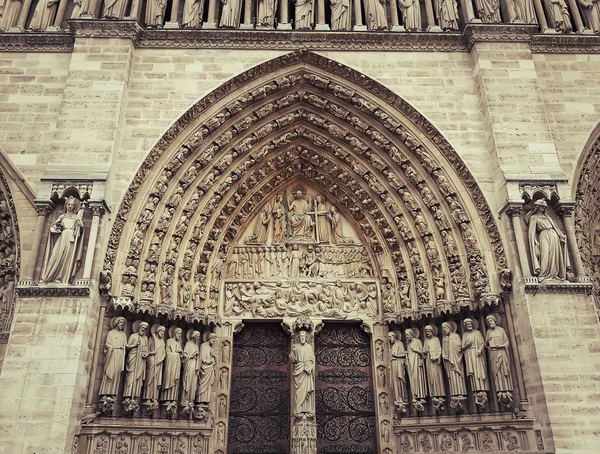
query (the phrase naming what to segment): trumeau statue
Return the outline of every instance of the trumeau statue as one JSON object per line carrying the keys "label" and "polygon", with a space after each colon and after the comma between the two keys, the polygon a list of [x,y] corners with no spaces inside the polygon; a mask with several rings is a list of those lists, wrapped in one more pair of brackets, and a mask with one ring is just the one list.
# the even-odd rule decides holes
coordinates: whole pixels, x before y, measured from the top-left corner
{"label": "trumeau statue", "polygon": [[408,401],[407,385],[406,378],[406,368],[407,354],[401,339],[401,332],[390,332],[388,335],[390,346],[390,370],[394,400],[395,406],[400,407],[404,406]]}
{"label": "trumeau statue", "polygon": [[162,393],[162,399],[165,401],[175,401],[178,399],[180,378],[181,374],[181,359],[183,354],[182,343],[182,329],[178,327],[172,326],[169,330],[169,338],[166,343],[166,352],[164,366],[164,375]]}
{"label": "trumeau statue", "polygon": [[565,279],[567,270],[569,266],[566,237],[557,226],[553,219],[546,213],[547,207],[547,202],[542,199],[535,201],[533,210],[528,213],[526,219],[529,223],[528,232],[529,243],[533,274],[537,276],[542,280],[551,279]]}
{"label": "trumeau statue", "polygon": [[351,29],[351,7],[350,0],[330,0],[331,12],[331,30],[342,30],[347,31]]}
{"label": "trumeau statue", "polygon": [[201,344],[199,353],[200,369],[197,400],[198,402],[207,404],[210,400],[211,392],[215,379],[216,357],[215,352],[213,347],[217,336],[211,332],[208,336],[206,341]]}
{"label": "trumeau statue", "polygon": [[386,0],[365,0],[365,10],[366,22],[368,30],[385,30],[388,26],[387,22],[386,9]]}
{"label": "trumeau statue", "polygon": [[123,19],[125,15],[125,11],[127,4],[127,0],[105,0],[104,4],[102,16],[103,18],[116,19]]}
{"label": "trumeau statue", "polygon": [[423,348],[425,356],[425,363],[427,374],[429,389],[429,395],[433,397],[441,397],[446,395],[445,387],[444,384],[442,360],[442,349],[439,338],[437,336],[437,327],[430,325],[424,327],[425,337]]}
{"label": "trumeau statue", "polygon": [[456,332],[456,325],[452,322],[444,322],[442,325],[443,336],[442,349],[442,355],[449,384],[450,392],[451,396],[465,396],[467,393],[463,368],[463,361],[462,342],[460,337]]}
{"label": "trumeau statue", "polygon": [[463,352],[466,366],[466,372],[471,388],[474,392],[485,391],[489,390],[487,371],[484,350],[485,352],[485,342],[482,335],[477,329],[475,325],[476,321],[467,317],[463,322],[464,330],[461,351]]}
{"label": "trumeau statue", "polygon": [[415,407],[420,410],[419,406],[422,406],[422,401],[427,397],[427,383],[425,377],[425,371],[423,357],[423,345],[421,341],[418,337],[418,330],[415,328],[405,330],[407,349],[407,369],[409,381]]}
{"label": "trumeau statue", "polygon": [[485,318],[488,325],[488,329],[486,333],[486,347],[488,351],[491,369],[491,377],[493,381],[496,392],[507,392],[512,391],[513,387],[511,374],[509,350],[509,341],[506,332],[499,324],[500,318],[498,314],[492,313]]}
{"label": "trumeau statue", "polygon": [[220,22],[220,27],[225,28],[238,28],[240,23],[240,16],[241,12],[242,0],[221,0],[222,6],[222,10]]}
{"label": "trumeau statue", "polygon": [[44,257],[41,283],[53,282],[67,284],[72,280],[76,272],[79,268],[82,256],[83,244],[83,207],[80,207],[80,201],[72,197],[68,197],[65,201],[65,213],[59,216],[51,225]]}
{"label": "trumeau statue", "polygon": [[125,366],[125,357],[127,341],[127,337],[124,331],[126,320],[122,317],[114,317],[110,323],[111,329],[108,334],[105,343],[105,350],[104,369],[103,376],[100,388],[99,395],[116,396],[119,390],[121,376]]}
{"label": "trumeau statue", "polygon": [[164,337],[165,333],[165,327],[155,323],[150,330],[151,334],[149,341],[149,354],[147,358],[147,367],[146,380],[144,388],[144,399],[152,403],[157,404],[160,390],[162,386],[163,372],[163,367],[166,354]]}
{"label": "trumeau statue", "polygon": [[298,341],[293,344],[291,355],[291,359],[293,366],[293,381],[295,393],[294,396],[294,414],[299,417],[305,416],[312,417],[315,413],[315,391],[314,374],[315,358],[312,346],[308,341],[308,333],[302,330],[298,335]]}

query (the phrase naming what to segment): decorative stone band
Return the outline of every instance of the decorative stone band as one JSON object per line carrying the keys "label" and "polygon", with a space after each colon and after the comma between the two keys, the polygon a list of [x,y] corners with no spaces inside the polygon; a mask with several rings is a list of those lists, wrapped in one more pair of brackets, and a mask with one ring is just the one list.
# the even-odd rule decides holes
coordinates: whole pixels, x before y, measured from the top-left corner
{"label": "decorative stone band", "polygon": [[409,33],[372,32],[366,33],[340,32],[298,31],[225,30],[143,29],[136,21],[128,20],[115,21],[71,19],[69,23],[71,30],[51,33],[21,32],[0,33],[0,50],[11,52],[73,52],[75,37],[94,38],[115,38],[132,39],[136,47],[147,48],[165,48],[266,49],[289,50],[309,49],[313,50],[412,51],[438,52],[443,51],[469,52],[475,42],[529,42],[532,51],[538,53],[566,52],[573,53],[600,53],[600,37],[586,34],[540,34],[538,25],[508,24],[468,24],[462,32],[434,33]]}

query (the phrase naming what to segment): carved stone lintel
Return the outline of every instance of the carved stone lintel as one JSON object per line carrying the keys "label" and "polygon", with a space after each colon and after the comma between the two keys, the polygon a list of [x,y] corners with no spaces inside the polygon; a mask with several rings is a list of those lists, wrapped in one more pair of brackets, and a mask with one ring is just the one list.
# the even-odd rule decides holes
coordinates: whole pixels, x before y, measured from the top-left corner
{"label": "carved stone lintel", "polygon": [[42,287],[38,286],[18,286],[17,290],[19,297],[86,297],[90,296],[90,286],[46,286]]}

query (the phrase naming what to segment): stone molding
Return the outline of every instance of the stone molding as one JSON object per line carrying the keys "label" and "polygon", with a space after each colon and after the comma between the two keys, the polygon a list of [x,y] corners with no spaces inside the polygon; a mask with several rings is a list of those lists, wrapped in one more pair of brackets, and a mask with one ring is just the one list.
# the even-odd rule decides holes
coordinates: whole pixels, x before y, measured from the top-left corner
{"label": "stone molding", "polygon": [[521,285],[523,285],[525,292],[535,295],[539,293],[546,294],[580,294],[591,295],[593,288],[592,282],[576,282],[564,281],[562,282],[558,281],[541,283],[532,281],[531,277],[521,279]]}
{"label": "stone molding", "polygon": [[370,32],[366,33],[346,32],[237,30],[171,29],[144,29],[136,20],[69,19],[69,30],[54,32],[18,32],[0,33],[0,51],[17,52],[72,52],[75,38],[110,38],[131,39],[136,47],[145,48],[224,49],[315,50],[403,51],[450,52],[469,52],[476,42],[514,42],[529,43],[533,53],[600,53],[600,35],[540,33],[538,25],[512,24],[468,24],[463,31],[438,33],[426,32],[419,33],[401,32]]}
{"label": "stone molding", "polygon": [[44,297],[90,297],[90,286],[46,286],[22,285],[17,288],[17,293],[19,297],[37,297],[35,298]]}

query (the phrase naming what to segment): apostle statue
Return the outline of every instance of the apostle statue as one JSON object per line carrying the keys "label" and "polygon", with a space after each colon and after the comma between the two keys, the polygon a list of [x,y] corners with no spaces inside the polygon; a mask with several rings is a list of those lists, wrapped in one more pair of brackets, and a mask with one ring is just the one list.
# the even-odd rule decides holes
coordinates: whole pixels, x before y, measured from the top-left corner
{"label": "apostle statue", "polygon": [[83,207],[81,207],[80,201],[71,196],[65,200],[65,213],[59,216],[51,225],[45,252],[44,257],[44,262],[41,283],[50,282],[68,284],[73,278],[81,263],[83,246]]}
{"label": "apostle statue", "polygon": [[425,362],[429,388],[429,395],[433,397],[442,397],[446,395],[442,368],[442,349],[440,341],[437,335],[437,326],[428,325],[424,327],[425,337],[423,347],[423,349],[425,356]]}
{"label": "apostle statue", "polygon": [[484,23],[501,23],[502,21],[500,14],[500,7],[499,0],[475,0],[475,3],[479,19]]}
{"label": "apostle statue", "polygon": [[291,235],[292,239],[303,239],[314,240],[312,236],[314,224],[310,212],[310,206],[309,201],[305,200],[303,191],[301,189],[297,189],[294,193],[294,200],[291,201],[289,205],[289,220],[291,231]]}
{"label": "apostle statue", "polygon": [[484,352],[485,348],[485,343],[482,334],[477,330],[476,321],[467,317],[463,322],[464,330],[461,350],[464,354],[466,369],[466,373],[473,392],[488,391],[489,387],[487,376],[487,371]]}
{"label": "apostle statue", "polygon": [[164,366],[164,375],[162,391],[162,400],[169,402],[177,401],[180,380],[183,349],[182,348],[182,329],[178,327],[172,326],[169,330],[169,338],[166,343],[166,352]]}
{"label": "apostle statue", "polygon": [[331,14],[330,26],[332,30],[338,30],[347,31],[351,30],[351,11],[350,0],[330,0]]}
{"label": "apostle statue", "polygon": [[423,345],[421,341],[418,337],[419,333],[416,328],[409,329],[405,330],[405,334],[407,345],[407,371],[412,395],[414,403],[418,403],[424,400],[427,395],[427,386],[425,376],[425,371],[423,357]]}
{"label": "apostle statue", "polygon": [[558,32],[569,32],[573,30],[573,29],[568,8],[564,0],[544,0],[546,11],[550,19],[554,22],[555,30]]}
{"label": "apostle statue", "polygon": [[286,224],[285,209],[283,205],[284,200],[283,195],[280,194],[276,196],[274,205],[273,206],[272,216],[273,220],[273,244],[279,244],[285,240]]}
{"label": "apostle statue", "polygon": [[330,242],[330,228],[328,216],[329,214],[325,202],[321,196],[317,196],[314,202],[314,206],[316,218],[316,233],[318,242]]}
{"label": "apostle statue", "polygon": [[125,15],[125,11],[127,4],[127,0],[106,0],[104,3],[102,18],[115,19],[123,19]]}
{"label": "apostle statue", "polygon": [[458,30],[458,9],[457,5],[456,0],[434,0],[434,6],[436,14],[438,20],[438,24],[442,30]]}
{"label": "apostle statue", "polygon": [[[314,16],[313,9],[313,0],[295,0],[295,30],[307,30],[313,28],[313,20]],[[291,205],[290,207],[290,213],[291,211]]]}
{"label": "apostle statue", "polygon": [[385,30],[388,26],[387,22],[386,9],[386,0],[364,0],[365,4],[366,24],[369,31]]}
{"label": "apostle statue", "polygon": [[166,353],[164,337],[165,331],[165,327],[155,323],[150,330],[151,334],[149,341],[149,354],[147,360],[146,380],[144,390],[144,398],[150,403],[158,403],[159,391],[162,385],[163,371],[163,365]]}
{"label": "apostle statue", "polygon": [[537,18],[532,0],[512,0],[509,3],[509,7],[512,9],[512,13],[515,21],[522,22],[528,24],[537,24]]}
{"label": "apostle statue", "polygon": [[263,28],[272,29],[274,28],[275,16],[278,0],[259,0],[258,5],[257,24],[257,28]]}
{"label": "apostle statue", "polygon": [[486,335],[486,348],[488,349],[491,369],[491,377],[493,381],[496,392],[510,392],[513,388],[510,365],[509,346],[509,341],[506,332],[499,324],[500,318],[498,314],[492,313],[485,318],[488,325],[488,329]]}
{"label": "apostle statue", "polygon": [[315,358],[312,346],[308,341],[308,333],[305,331],[300,331],[298,338],[299,342],[295,342],[292,348],[291,359],[293,366],[293,381],[295,392],[294,397],[294,414],[299,417],[305,416],[312,417],[315,413],[315,391],[314,374]]}
{"label": "apostle statue", "polygon": [[222,4],[222,10],[220,22],[220,28],[238,28],[240,23],[241,8],[242,4],[242,0],[221,0]]}
{"label": "apostle statue", "polygon": [[390,347],[390,353],[391,357],[390,370],[395,407],[400,407],[404,405],[408,402],[408,398],[406,376],[406,365],[407,355],[403,344],[401,341],[401,332],[390,332],[388,336]]}
{"label": "apostle statue", "polygon": [[30,22],[29,29],[37,31],[46,31],[48,28],[53,23],[57,8],[58,8],[59,0],[40,0],[36,6],[34,13]]}
{"label": "apostle statue", "polygon": [[215,379],[216,355],[213,347],[217,337],[214,333],[209,333],[205,341],[200,347],[200,355],[199,359],[200,363],[200,370],[197,399],[197,402],[202,403],[209,403],[212,389]]}
{"label": "apostle statue", "polygon": [[164,17],[165,9],[167,4],[167,0],[148,0],[146,4],[146,19],[145,17],[147,27],[162,27],[164,23]]}
{"label": "apostle statue", "polygon": [[200,338],[200,332],[195,330],[190,329],[187,333],[187,341],[183,353],[183,386],[181,400],[184,414],[191,414],[194,404],[197,388],[201,363],[199,359],[199,347],[198,343]]}
{"label": "apostle statue", "polygon": [[88,14],[93,14],[90,10],[90,6],[91,0],[74,0],[74,4],[73,9],[71,14],[71,18],[79,18],[83,15]]}
{"label": "apostle statue", "polygon": [[0,31],[9,31],[13,27],[17,25],[18,20],[22,5],[22,0],[0,0]]}
{"label": "apostle statue", "polygon": [[460,337],[456,332],[456,325],[452,322],[444,322],[442,325],[443,336],[442,347],[442,356],[444,361],[444,365],[448,379],[451,396],[465,396],[467,393],[463,368],[463,361],[462,342]]}
{"label": "apostle statue", "polygon": [[111,329],[108,334],[105,343],[104,354],[105,352],[103,376],[99,393],[100,396],[116,396],[118,392],[121,379],[121,375],[125,366],[125,348],[127,344],[127,338],[124,331],[125,325],[125,318],[119,316],[112,319],[110,323]]}
{"label": "apostle statue", "polygon": [[586,27],[596,33],[600,33],[600,2],[597,0],[577,0],[581,8],[582,14],[585,20]]}
{"label": "apostle statue", "polygon": [[402,11],[402,16],[404,28],[408,31],[421,31],[421,15],[420,4],[419,0],[398,0],[399,7]]}
{"label": "apostle statue", "polygon": [[[202,25],[204,0],[185,0],[182,18],[182,28],[198,28]],[[170,201],[170,205],[177,206],[179,203],[181,194],[174,193]],[[182,188],[181,192],[183,192]]]}
{"label": "apostle statue", "polygon": [[155,355],[148,350],[148,339],[146,332],[149,326],[147,322],[137,320],[133,324],[133,332],[130,336],[127,343],[126,348],[128,352],[127,357],[125,390],[124,388],[123,397],[129,400],[133,400],[141,396],[142,385],[146,376],[146,361],[149,355]]}
{"label": "apostle statue", "polygon": [[569,266],[566,237],[557,226],[552,218],[546,213],[547,203],[544,199],[540,199],[534,202],[534,208],[527,215],[526,220],[529,224],[528,233],[530,252],[533,270],[533,274],[538,276],[540,280],[553,279],[559,279],[564,280]]}

